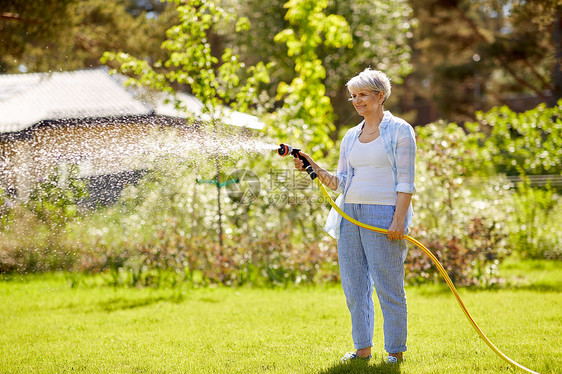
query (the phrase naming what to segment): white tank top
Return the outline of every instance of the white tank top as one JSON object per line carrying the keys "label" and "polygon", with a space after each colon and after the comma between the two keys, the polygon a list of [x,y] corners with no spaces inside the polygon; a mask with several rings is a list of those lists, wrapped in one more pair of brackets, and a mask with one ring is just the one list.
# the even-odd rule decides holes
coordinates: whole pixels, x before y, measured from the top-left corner
{"label": "white tank top", "polygon": [[395,188],[394,177],[390,162],[386,154],[381,136],[372,141],[367,143],[361,143],[358,139],[355,143],[349,155],[349,160],[354,172],[345,200],[346,203],[374,204],[383,205],[396,205],[397,195]]}

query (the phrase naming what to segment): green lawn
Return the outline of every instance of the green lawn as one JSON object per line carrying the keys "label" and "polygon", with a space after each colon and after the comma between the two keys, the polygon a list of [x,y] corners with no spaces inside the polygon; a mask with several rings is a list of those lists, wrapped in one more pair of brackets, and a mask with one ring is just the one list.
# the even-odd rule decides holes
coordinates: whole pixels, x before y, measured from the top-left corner
{"label": "green lawn", "polygon": [[[360,373],[519,373],[494,354],[472,329],[450,293],[442,286],[411,287],[407,289],[409,308],[409,349],[406,362],[397,368],[390,368],[383,364],[382,319],[377,308],[374,359],[368,364],[342,365],[337,362],[346,351],[352,350],[349,318],[341,288],[336,286],[287,289],[212,288],[142,289],[112,288],[98,285],[100,277],[83,277],[78,287],[70,288],[68,276],[52,275],[3,278],[0,285],[0,372],[5,373]],[[504,273],[511,277],[529,274],[528,279],[508,289],[494,290],[460,290],[461,295],[473,317],[494,344],[512,359],[540,373],[562,373],[562,264],[536,261],[521,263],[507,262]]]}

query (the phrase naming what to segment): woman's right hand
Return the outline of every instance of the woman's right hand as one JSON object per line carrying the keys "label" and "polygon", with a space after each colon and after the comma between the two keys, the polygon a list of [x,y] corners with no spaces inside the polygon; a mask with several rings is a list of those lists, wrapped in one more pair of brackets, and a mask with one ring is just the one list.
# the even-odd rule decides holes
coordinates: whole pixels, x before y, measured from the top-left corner
{"label": "woman's right hand", "polygon": [[[293,161],[294,161],[295,168],[300,171],[305,171],[304,167],[304,163],[300,158],[296,157],[295,157]],[[309,155],[301,151],[299,151],[299,155],[300,155],[307,159],[312,166],[314,162],[313,161]]]}

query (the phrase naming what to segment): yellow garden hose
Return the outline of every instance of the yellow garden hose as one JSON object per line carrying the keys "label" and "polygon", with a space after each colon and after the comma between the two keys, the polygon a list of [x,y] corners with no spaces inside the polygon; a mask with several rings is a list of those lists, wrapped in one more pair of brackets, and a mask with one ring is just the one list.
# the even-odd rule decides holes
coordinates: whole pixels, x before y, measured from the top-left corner
{"label": "yellow garden hose", "polygon": [[[451,291],[454,295],[460,307],[472,326],[485,343],[491,348],[494,353],[513,366],[529,373],[539,374],[521,365],[505,355],[486,337],[469,313],[462,300],[453,283],[442,265],[439,261],[424,245],[414,238],[413,238],[405,234],[404,238],[422,250],[433,262],[436,266],[439,272],[445,280]],[[388,230],[368,225],[354,219],[345,213],[332,199],[319,179],[315,179],[322,193],[328,200],[330,204],[342,217],[356,225],[369,230],[385,234],[388,233]]]}

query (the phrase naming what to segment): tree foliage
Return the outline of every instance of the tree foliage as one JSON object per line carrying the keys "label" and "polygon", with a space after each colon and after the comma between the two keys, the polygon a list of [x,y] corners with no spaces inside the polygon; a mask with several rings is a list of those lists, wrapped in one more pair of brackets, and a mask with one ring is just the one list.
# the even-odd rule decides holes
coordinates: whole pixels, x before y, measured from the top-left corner
{"label": "tree foliage", "polygon": [[284,6],[288,9],[285,18],[289,22],[290,26],[275,36],[275,41],[285,43],[288,51],[288,56],[294,59],[295,76],[289,84],[282,82],[278,85],[277,99],[283,101],[283,107],[276,119],[289,125],[276,127],[278,134],[286,136],[291,132],[295,138],[299,138],[306,143],[310,141],[317,146],[330,147],[333,143],[328,136],[333,130],[333,110],[323,82],[326,77],[326,71],[321,60],[318,55],[318,50],[321,45],[334,48],[351,47],[352,40],[348,24],[343,17],[335,15],[326,15],[324,11],[327,5],[327,1],[301,0],[291,0]]}
{"label": "tree foliage", "polygon": [[115,51],[120,50],[156,59],[160,56],[159,45],[164,38],[164,29],[175,21],[173,14],[169,9],[159,8],[157,17],[147,18],[146,11],[133,1],[123,0],[112,2],[97,0],[78,1],[74,0],[52,1],[17,1],[12,1],[0,14],[0,71],[11,72],[67,70],[78,69],[100,65],[99,59],[104,51],[110,50]]}
{"label": "tree foliage", "polygon": [[[152,62],[124,53],[105,52],[102,59],[103,63],[117,63],[118,71],[131,77],[127,83],[171,93],[178,89],[192,92],[204,105],[204,113],[210,114],[212,121],[220,121],[223,116],[223,104],[231,104],[235,109],[246,110],[258,101],[258,86],[269,81],[266,64],[261,62],[246,68],[231,48],[225,48],[219,60],[213,53],[209,37],[214,26],[223,20],[231,24],[235,21],[235,32],[246,30],[249,25],[246,19],[237,17],[218,6],[215,2],[194,0],[184,3],[175,0],[179,23],[169,28],[166,32],[167,38],[160,47],[168,52],[166,58]],[[244,83],[240,78],[241,74],[248,77]],[[181,109],[181,102],[177,101],[176,106]]]}
{"label": "tree foliage", "polygon": [[478,125],[474,124],[468,126],[474,134],[482,133],[489,134],[484,137],[483,147],[490,156],[490,160],[494,166],[496,171],[510,175],[542,175],[547,174],[562,175],[562,100],[553,107],[547,107],[546,104],[541,104],[534,109],[521,113],[516,113],[505,107],[495,108],[485,113],[481,112],[477,113]]}
{"label": "tree foliage", "polygon": [[549,100],[549,91],[554,95],[553,105],[560,96],[560,67],[558,57],[562,47],[560,35],[561,27],[559,17],[562,3],[558,0],[521,1],[517,0],[507,2],[494,0],[468,1],[410,0],[418,26],[415,32],[415,73],[410,79],[416,82],[409,86],[416,88],[419,96],[435,99],[441,115],[452,121],[464,121],[474,119],[473,113],[479,109],[488,109],[495,105],[508,103],[507,98],[511,95],[525,93],[537,96],[542,101]]}
{"label": "tree foliage", "polygon": [[0,71],[12,70],[9,67],[17,66],[19,61],[27,54],[34,45],[48,45],[59,40],[60,36],[59,32],[66,29],[71,18],[71,8],[79,1],[75,0],[57,0],[37,1],[15,0],[8,3],[4,2],[0,14],[0,41]]}
{"label": "tree foliage", "polygon": [[[306,6],[304,2],[288,2],[281,0],[269,0],[265,6],[262,0],[222,0],[222,2],[235,9],[237,13],[248,18],[252,26],[252,32],[236,35],[222,33],[225,42],[238,51],[243,61],[254,63],[258,61],[272,61],[275,67],[271,72],[270,96],[276,96],[278,82],[291,82],[295,74],[296,55],[289,55],[289,46],[284,42],[275,44],[273,41],[279,33],[288,33],[287,29],[293,29],[294,37],[307,35],[308,29],[295,29],[301,26],[307,11],[311,18],[309,28],[318,28],[318,36],[311,35],[313,40],[303,39],[299,42],[311,42],[317,38],[322,39],[322,43],[318,44],[314,51],[317,57],[322,63],[325,76],[321,79],[325,93],[334,108],[333,127],[328,130],[332,142],[337,140],[343,129],[358,122],[359,118],[347,100],[349,96],[345,84],[352,76],[369,66],[386,72],[395,83],[400,83],[402,78],[411,71],[409,41],[412,36],[411,8],[406,0],[360,0],[349,2],[329,0]],[[324,17],[329,22],[334,21],[333,28],[338,29],[338,23],[343,24],[342,17],[347,24],[345,31],[351,35],[352,49],[347,41],[340,46],[334,45],[330,39],[341,37],[328,31],[326,35],[315,17]],[[284,7],[285,3],[291,7],[300,6],[299,25],[289,19],[293,18]],[[314,7],[321,7],[323,16]],[[310,100],[320,100],[322,98],[313,96]],[[395,99],[391,97],[390,106],[394,105]]]}

